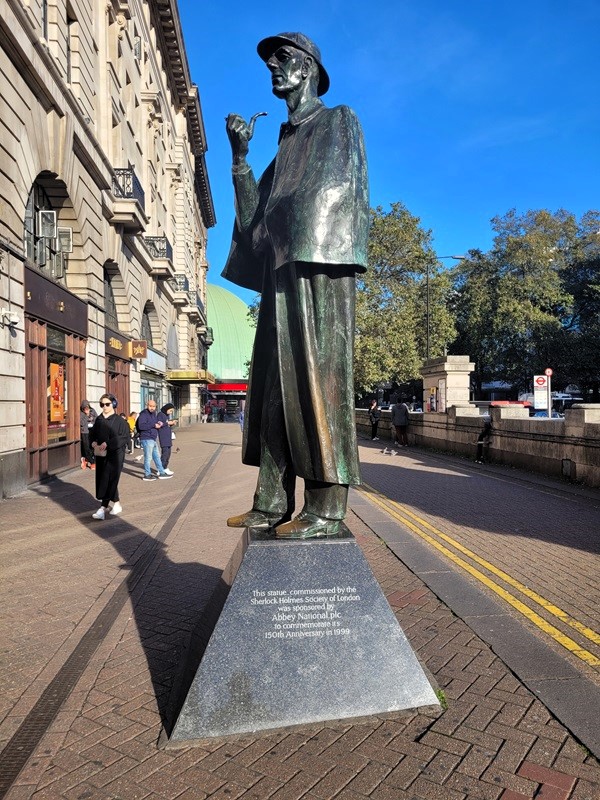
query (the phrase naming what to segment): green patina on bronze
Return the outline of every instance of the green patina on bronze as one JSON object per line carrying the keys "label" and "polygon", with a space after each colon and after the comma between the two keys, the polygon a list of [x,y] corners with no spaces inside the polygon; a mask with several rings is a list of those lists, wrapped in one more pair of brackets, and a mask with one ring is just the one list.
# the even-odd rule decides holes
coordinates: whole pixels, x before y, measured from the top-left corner
{"label": "green patina on bronze", "polygon": [[348,485],[360,483],[354,416],[352,363],[354,340],[355,274],[366,269],[369,210],[366,160],[361,129],[354,112],[346,106],[327,108],[318,97],[330,84],[316,46],[301,34],[281,34],[259,43],[259,52],[271,72],[274,94],[286,100],[289,121],[282,126],[277,154],[258,182],[245,160],[255,118],[248,124],[236,114],[227,118],[227,131],[233,148],[236,215],[231,250],[222,275],[237,284],[262,293],[246,406],[242,461],[261,468],[253,508],[288,519],[293,510],[293,488],[296,475],[306,480],[304,513],[330,520],[343,519]]}

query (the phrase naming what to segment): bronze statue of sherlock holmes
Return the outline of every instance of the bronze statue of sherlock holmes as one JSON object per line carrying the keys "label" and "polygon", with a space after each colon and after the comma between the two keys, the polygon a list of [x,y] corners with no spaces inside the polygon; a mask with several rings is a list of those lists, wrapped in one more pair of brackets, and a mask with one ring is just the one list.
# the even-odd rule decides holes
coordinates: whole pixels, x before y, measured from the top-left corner
{"label": "bronze statue of sherlock holmes", "polygon": [[[345,516],[349,484],[360,484],[354,410],[353,368],[355,275],[366,269],[369,214],[367,171],[361,127],[353,111],[344,105],[328,109],[319,98],[330,86],[318,47],[302,33],[284,33],[262,40],[256,49],[271,73],[272,93],[286,101],[289,119],[281,128],[278,153],[257,183],[246,160],[255,117],[247,124],[239,115],[229,114],[226,126],[232,149],[236,215],[231,250],[222,275],[236,284],[262,293],[245,412],[242,462],[260,467],[252,510],[227,520],[230,527],[275,528],[275,538],[299,539],[336,535]],[[295,476],[305,480],[304,507],[293,520]]]}

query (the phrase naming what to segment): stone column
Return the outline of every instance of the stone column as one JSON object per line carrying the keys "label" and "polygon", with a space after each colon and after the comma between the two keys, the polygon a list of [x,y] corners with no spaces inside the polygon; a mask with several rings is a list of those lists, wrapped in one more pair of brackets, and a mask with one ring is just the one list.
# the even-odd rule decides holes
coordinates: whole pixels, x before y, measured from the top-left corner
{"label": "stone column", "polygon": [[475,364],[465,355],[454,355],[429,360],[423,366],[421,372],[423,380],[423,411],[439,412],[444,413],[450,406],[468,406],[470,391],[470,373],[474,370]]}

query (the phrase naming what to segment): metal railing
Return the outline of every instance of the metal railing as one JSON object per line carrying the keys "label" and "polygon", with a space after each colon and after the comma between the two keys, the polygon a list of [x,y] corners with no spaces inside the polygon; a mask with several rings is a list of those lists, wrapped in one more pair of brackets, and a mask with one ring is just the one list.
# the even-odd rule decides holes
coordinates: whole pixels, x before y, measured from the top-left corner
{"label": "metal railing", "polygon": [[145,194],[142,186],[134,170],[131,166],[130,168],[117,168],[114,170],[112,191],[116,198],[120,198],[137,200],[141,207],[145,210]]}
{"label": "metal railing", "polygon": [[144,236],[144,242],[147,249],[153,258],[162,258],[172,261],[173,257],[173,250],[171,245],[166,236]]}
{"label": "metal railing", "polygon": [[170,285],[174,290],[179,292],[183,291],[187,293],[189,290],[189,280],[187,276],[179,273],[180,274],[175,274],[173,279],[169,281]]}

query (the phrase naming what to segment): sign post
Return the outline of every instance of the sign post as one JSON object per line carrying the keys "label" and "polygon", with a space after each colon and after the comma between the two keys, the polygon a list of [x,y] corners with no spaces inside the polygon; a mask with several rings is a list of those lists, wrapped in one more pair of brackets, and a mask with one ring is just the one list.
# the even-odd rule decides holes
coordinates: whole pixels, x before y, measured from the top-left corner
{"label": "sign post", "polygon": [[545,375],[547,378],[547,408],[548,418],[551,418],[552,405],[551,388],[551,377],[554,371],[550,368],[545,368]]}
{"label": "sign post", "polygon": [[533,381],[534,397],[534,408],[537,410],[541,410],[547,407],[548,398],[547,393],[548,379],[546,375],[534,375]]}

